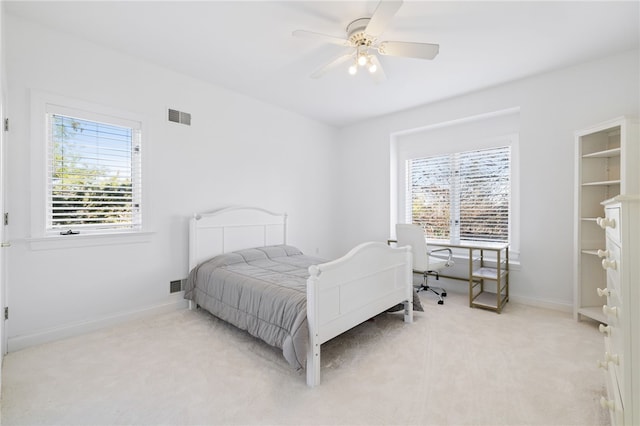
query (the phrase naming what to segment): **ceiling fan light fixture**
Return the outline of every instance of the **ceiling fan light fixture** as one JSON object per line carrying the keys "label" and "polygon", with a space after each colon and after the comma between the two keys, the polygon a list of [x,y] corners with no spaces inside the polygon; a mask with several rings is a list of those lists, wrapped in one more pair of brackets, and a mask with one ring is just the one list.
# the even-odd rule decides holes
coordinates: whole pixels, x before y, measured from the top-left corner
{"label": "ceiling fan light fixture", "polygon": [[359,66],[366,66],[369,61],[369,57],[366,52],[359,52],[358,55],[357,62]]}
{"label": "ceiling fan light fixture", "polygon": [[357,72],[357,64],[352,64],[348,69],[349,74],[351,75],[355,75]]}
{"label": "ceiling fan light fixture", "polygon": [[368,67],[369,72],[373,74],[374,73],[377,71],[377,65],[374,63],[370,61]]}

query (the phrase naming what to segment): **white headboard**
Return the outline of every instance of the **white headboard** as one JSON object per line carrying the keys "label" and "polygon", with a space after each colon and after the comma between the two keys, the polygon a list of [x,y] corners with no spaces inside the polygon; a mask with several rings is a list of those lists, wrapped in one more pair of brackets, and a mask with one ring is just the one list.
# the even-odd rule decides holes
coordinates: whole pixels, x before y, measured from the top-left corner
{"label": "white headboard", "polygon": [[189,239],[189,272],[201,262],[220,254],[247,248],[281,244],[286,244],[286,213],[275,213],[258,207],[229,207],[216,210],[194,214],[190,220]]}

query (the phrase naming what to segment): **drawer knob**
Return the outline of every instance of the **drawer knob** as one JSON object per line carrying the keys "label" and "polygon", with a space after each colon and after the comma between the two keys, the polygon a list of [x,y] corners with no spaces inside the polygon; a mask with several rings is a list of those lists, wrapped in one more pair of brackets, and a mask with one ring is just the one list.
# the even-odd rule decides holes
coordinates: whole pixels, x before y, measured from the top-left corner
{"label": "drawer knob", "polygon": [[600,404],[602,408],[611,410],[615,410],[615,402],[614,400],[610,400],[602,396],[600,400]]}
{"label": "drawer knob", "polygon": [[610,335],[611,327],[607,325],[601,324],[599,326],[599,331],[602,333],[608,335],[606,336]]}
{"label": "drawer knob", "polygon": [[615,219],[598,217],[597,219],[596,217],[596,223],[603,229],[604,229],[608,227],[614,229],[615,229],[616,225],[616,223]]}
{"label": "drawer knob", "polygon": [[617,264],[616,260],[612,260],[604,259],[602,261],[602,267],[605,269],[610,269],[617,270]]}
{"label": "drawer knob", "polygon": [[598,249],[597,252],[598,257],[603,258],[603,257],[608,258],[610,254],[610,251],[608,250],[604,250]]}
{"label": "drawer knob", "polygon": [[600,297],[607,296],[607,297],[611,295],[611,290],[607,288],[603,289],[599,288],[597,288],[597,293]]}
{"label": "drawer knob", "polygon": [[619,356],[616,354],[612,354],[608,352],[605,352],[605,362],[608,363],[610,362],[616,364],[614,365],[619,365]]}
{"label": "drawer knob", "polygon": [[598,368],[602,369],[606,371],[608,371],[608,363],[598,360],[597,363]]}
{"label": "drawer knob", "polygon": [[617,317],[618,315],[618,308],[616,307],[611,307],[607,305],[603,305],[603,312],[605,315],[609,315],[613,317]]}

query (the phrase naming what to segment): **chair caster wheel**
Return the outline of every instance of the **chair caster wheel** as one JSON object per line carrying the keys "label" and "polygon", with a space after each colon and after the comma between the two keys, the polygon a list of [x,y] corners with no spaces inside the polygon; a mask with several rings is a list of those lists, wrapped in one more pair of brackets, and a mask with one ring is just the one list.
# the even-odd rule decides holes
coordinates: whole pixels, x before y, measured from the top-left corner
{"label": "chair caster wheel", "polygon": [[445,292],[444,291],[441,295],[443,296],[441,297],[447,297],[447,293]]}
{"label": "chair caster wheel", "polygon": [[443,305],[444,303],[444,301],[440,300],[437,302],[439,305]]}

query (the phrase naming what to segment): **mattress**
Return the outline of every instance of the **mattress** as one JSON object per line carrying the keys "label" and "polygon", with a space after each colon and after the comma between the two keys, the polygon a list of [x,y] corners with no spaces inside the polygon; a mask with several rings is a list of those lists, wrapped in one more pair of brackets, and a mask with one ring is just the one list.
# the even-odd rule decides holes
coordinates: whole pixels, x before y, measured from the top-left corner
{"label": "mattress", "polygon": [[186,284],[185,297],[215,316],[232,324],[271,345],[281,349],[287,362],[297,369],[305,368],[308,339],[308,331],[306,305],[306,282],[309,275],[309,266],[326,262],[325,260],[305,255],[295,247],[285,245],[246,249],[217,256],[196,266],[190,273]]}

